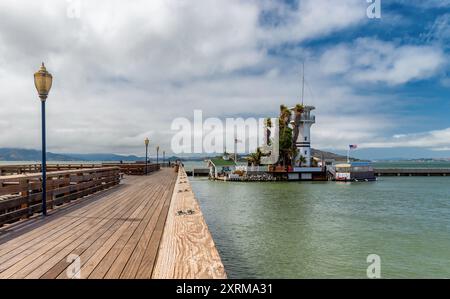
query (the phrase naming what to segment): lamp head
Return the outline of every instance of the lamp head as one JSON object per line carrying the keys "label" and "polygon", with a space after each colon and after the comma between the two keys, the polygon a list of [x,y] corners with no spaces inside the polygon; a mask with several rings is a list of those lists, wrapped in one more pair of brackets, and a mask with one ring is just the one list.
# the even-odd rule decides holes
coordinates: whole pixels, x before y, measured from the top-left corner
{"label": "lamp head", "polygon": [[148,146],[149,144],[149,138],[146,138],[144,141],[145,145]]}
{"label": "lamp head", "polygon": [[49,93],[52,86],[52,82],[53,78],[51,74],[46,70],[44,63],[43,62],[39,70],[39,71],[34,74],[34,80],[35,86],[38,92],[39,96],[42,101],[45,101],[47,98]]}

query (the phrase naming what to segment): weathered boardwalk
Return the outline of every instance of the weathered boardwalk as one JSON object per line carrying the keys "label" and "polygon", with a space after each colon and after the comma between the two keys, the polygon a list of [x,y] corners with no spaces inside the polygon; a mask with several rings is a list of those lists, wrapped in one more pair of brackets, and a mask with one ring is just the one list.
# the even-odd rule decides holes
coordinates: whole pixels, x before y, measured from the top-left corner
{"label": "weathered boardwalk", "polygon": [[151,278],[156,260],[170,205],[177,176],[173,169],[164,169],[149,176],[129,176],[117,187],[86,198],[81,202],[56,211],[47,218],[38,217],[2,230],[0,236],[0,278]]}
{"label": "weathered boardwalk", "polygon": [[159,254],[152,276],[154,278],[169,279],[173,278],[182,279],[223,279],[228,278],[218,252],[199,205],[190,185],[187,175],[184,169],[180,170],[170,207],[162,240],[161,239]]}

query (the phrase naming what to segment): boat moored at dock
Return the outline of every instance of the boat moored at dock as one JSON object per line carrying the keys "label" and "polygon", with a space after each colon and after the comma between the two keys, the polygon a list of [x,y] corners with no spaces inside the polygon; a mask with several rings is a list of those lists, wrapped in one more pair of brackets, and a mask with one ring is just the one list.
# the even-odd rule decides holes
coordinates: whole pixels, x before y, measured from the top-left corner
{"label": "boat moored at dock", "polygon": [[375,172],[371,163],[369,162],[350,162],[352,163],[340,164],[336,164],[334,167],[335,171],[335,175],[334,179],[337,181],[376,181]]}

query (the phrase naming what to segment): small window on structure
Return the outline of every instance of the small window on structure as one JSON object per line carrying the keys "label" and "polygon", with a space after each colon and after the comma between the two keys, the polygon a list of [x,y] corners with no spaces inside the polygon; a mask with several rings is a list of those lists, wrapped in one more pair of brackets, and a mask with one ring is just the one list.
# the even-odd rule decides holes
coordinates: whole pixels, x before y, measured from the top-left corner
{"label": "small window on structure", "polygon": [[305,151],[305,155],[307,155],[307,153],[309,152]]}
{"label": "small window on structure", "polygon": [[304,137],[304,140],[307,141],[309,139],[306,137]]}

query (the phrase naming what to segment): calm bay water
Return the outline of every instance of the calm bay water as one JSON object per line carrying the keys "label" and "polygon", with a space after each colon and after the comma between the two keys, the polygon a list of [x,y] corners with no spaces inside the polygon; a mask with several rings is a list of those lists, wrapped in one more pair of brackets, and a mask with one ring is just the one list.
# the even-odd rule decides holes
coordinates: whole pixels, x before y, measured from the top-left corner
{"label": "calm bay water", "polygon": [[[369,254],[378,254],[381,258],[381,270],[383,278],[450,278],[450,177],[381,177],[378,182],[366,183],[305,182],[299,183],[233,183],[213,182],[203,178],[190,178],[194,190],[230,278],[365,278],[368,264],[365,260]],[[400,162],[374,163],[377,168],[450,168],[449,162],[428,162],[422,163]],[[206,167],[204,162],[184,162],[187,169]],[[13,162],[17,164],[26,164],[30,162]],[[13,164],[9,162],[0,162],[0,164]]]}
{"label": "calm bay water", "polygon": [[299,183],[234,183],[212,182],[202,178],[191,178],[192,185],[230,278],[366,278],[367,258],[368,254],[378,254],[381,258],[381,273],[383,278],[450,278],[450,177],[382,177],[378,182],[366,183],[305,182]]}

